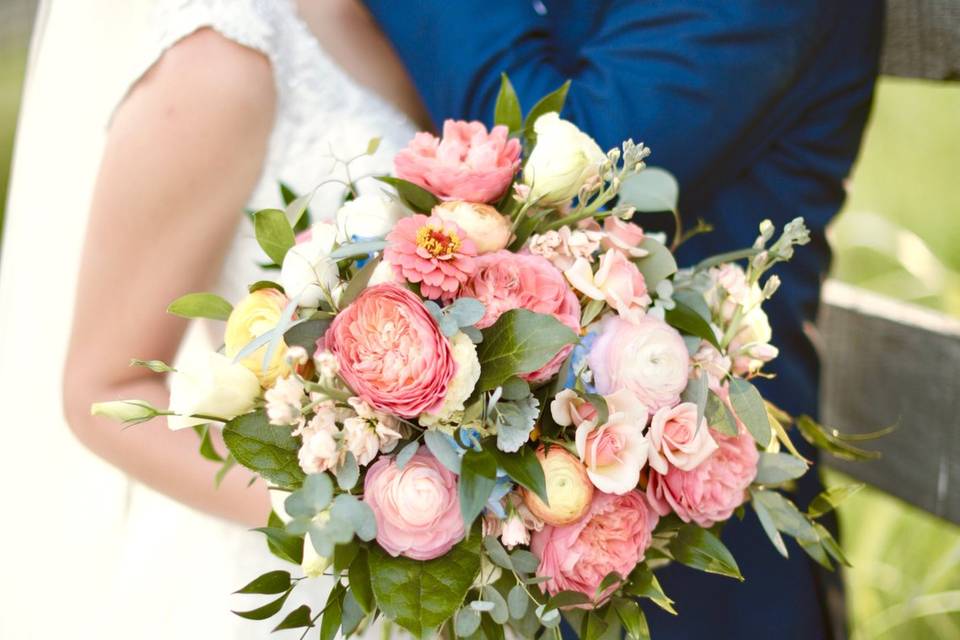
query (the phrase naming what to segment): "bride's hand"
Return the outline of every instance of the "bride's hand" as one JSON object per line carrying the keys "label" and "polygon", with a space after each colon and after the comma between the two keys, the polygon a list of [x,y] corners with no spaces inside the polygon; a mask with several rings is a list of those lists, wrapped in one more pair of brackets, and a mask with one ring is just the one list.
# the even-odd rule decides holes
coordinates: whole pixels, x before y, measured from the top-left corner
{"label": "bride's hand", "polygon": [[65,411],[72,430],[90,449],[146,484],[198,509],[246,523],[262,525],[270,508],[263,483],[247,489],[251,475],[238,468],[229,473],[218,491],[212,481],[218,466],[197,455],[198,438],[191,430],[172,432],[155,422],[124,430],[111,421],[90,416],[90,402],[138,397],[165,408],[169,398],[162,378],[144,369],[128,367],[129,357],[173,361],[187,322],[162,312],[169,302],[187,292],[205,290],[214,281],[262,168],[274,115],[274,85],[270,65],[264,56],[229,41],[210,30],[200,30],[171,48],[129,94],[112,121],[96,186],[79,278],[73,330],[64,377]]}

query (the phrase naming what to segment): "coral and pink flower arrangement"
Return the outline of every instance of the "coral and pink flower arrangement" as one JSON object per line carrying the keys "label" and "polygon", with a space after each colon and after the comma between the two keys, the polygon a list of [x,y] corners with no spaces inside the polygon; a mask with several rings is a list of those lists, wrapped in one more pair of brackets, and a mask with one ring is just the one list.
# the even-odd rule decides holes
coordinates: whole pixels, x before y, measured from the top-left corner
{"label": "coral and pink flower arrangement", "polygon": [[[162,363],[136,361],[172,378],[169,410],[133,400],[94,404],[94,411],[132,422],[168,415],[171,428],[196,428],[205,457],[253,469],[282,500],[263,532],[273,553],[299,567],[300,575],[279,569],[254,580],[240,592],[271,595],[271,603],[238,614],[259,620],[279,613],[300,581],[334,575],[329,598],[288,611],[279,628],[320,626],[322,637],[359,635],[381,615],[420,638],[440,632],[458,637],[503,638],[506,625],[519,637],[532,637],[567,617],[584,638],[618,625],[631,638],[648,637],[640,599],[674,612],[673,600],[662,592],[654,570],[670,561],[743,580],[738,564],[720,540],[720,527],[750,504],[776,547],[786,556],[785,533],[822,564],[844,560],[838,546],[816,518],[833,505],[828,495],[804,513],[788,497],[790,484],[809,467],[787,435],[794,426],[811,442],[831,444],[833,438],[805,416],[795,420],[763,399],[755,384],[778,354],[763,307],[780,283],[768,270],[809,240],[801,219],[787,224],[778,238],[770,222],[761,224],[753,246],[679,269],[672,253],[689,234],[646,233],[643,218],[653,208],[676,210],[675,185],[667,172],[645,168],[646,147],[629,141],[605,153],[589,136],[559,117],[566,88],[546,97],[525,118],[505,77],[494,125],[447,121],[441,137],[421,132],[395,158],[396,175],[381,178],[385,196],[361,195],[347,184],[344,206],[327,220],[308,225],[308,195],[253,215],[255,234],[276,270],[235,305],[213,294],[189,294],[171,304],[173,314],[226,320],[224,349],[172,368]],[[210,440],[212,428],[221,429],[227,453],[218,453]]]}

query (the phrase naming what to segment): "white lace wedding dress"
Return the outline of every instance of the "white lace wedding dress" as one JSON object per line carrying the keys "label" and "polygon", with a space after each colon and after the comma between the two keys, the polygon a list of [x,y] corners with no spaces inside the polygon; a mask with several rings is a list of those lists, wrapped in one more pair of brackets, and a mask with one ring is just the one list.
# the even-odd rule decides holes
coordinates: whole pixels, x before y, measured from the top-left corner
{"label": "white lace wedding dress", "polygon": [[[82,550],[65,543],[72,557],[55,563],[47,559],[61,536],[48,536],[51,546],[42,550],[42,567],[24,583],[38,586],[57,582],[64,569],[83,566],[90,579],[69,575],[60,581],[73,587],[40,588],[72,601],[74,637],[106,639],[133,638],[144,640],[180,638],[219,639],[265,638],[280,618],[258,623],[232,616],[230,609],[250,609],[267,601],[265,596],[230,596],[231,592],[263,572],[275,568],[292,568],[269,555],[262,535],[191,510],[119,475],[101,471],[96,492],[73,496],[72,500],[100,501],[99,512],[109,520],[74,521],[60,525],[60,533],[69,536],[69,529],[80,528],[87,543]],[[404,115],[352,79],[326,54],[297,13],[293,0],[158,0],[139,61],[127,76],[127,89],[174,44],[199,29],[211,28],[232,40],[266,55],[273,66],[278,96],[277,115],[261,179],[248,206],[252,209],[281,206],[278,182],[282,180],[300,194],[311,189],[335,170],[334,157],[349,158],[364,152],[371,137],[383,136],[378,154],[351,165],[352,176],[390,172],[392,155],[412,137],[415,128]],[[245,294],[246,285],[262,278],[256,265],[262,258],[246,215],[238,210],[239,229],[216,292],[233,300]],[[20,637],[49,637],[57,628],[70,629],[69,621],[9,621],[2,627]],[[333,215],[342,196],[342,186],[328,185],[318,191],[311,205],[315,218]],[[30,284],[10,271],[15,255],[5,255],[4,300],[10,307]],[[193,330],[184,348],[216,348],[222,340],[222,323],[213,331]],[[323,606],[323,584],[311,590],[300,585],[286,606],[288,611],[308,598],[315,611]],[[42,595],[16,594],[28,615]],[[27,207],[30,180],[21,180],[19,197],[12,198]],[[379,182],[360,181],[360,191],[378,189]],[[4,327],[21,332],[26,324],[12,319]],[[18,254],[20,241],[8,241],[9,254]],[[10,233],[21,223],[13,209]],[[300,631],[279,633],[276,637],[299,637]],[[61,421],[57,437],[65,438],[66,428]],[[97,585],[95,594],[85,590],[84,584]],[[59,366],[47,369],[46,376],[55,376]],[[126,490],[114,488],[113,483],[127,483]],[[13,349],[13,335],[3,343]],[[71,246],[66,253],[75,257],[77,249]],[[0,354],[13,362],[15,353]],[[12,401],[16,385],[7,390]],[[41,114],[25,113],[26,120]],[[87,552],[92,558],[74,558]]]}

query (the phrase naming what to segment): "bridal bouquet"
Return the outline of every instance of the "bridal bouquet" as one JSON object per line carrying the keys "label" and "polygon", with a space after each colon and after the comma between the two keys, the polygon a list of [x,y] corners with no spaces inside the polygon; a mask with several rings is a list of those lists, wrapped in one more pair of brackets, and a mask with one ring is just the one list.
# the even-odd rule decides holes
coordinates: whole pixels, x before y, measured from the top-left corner
{"label": "bridal bouquet", "polygon": [[[246,466],[287,497],[261,531],[274,554],[302,568],[298,575],[275,570],[254,580],[239,593],[269,595],[270,602],[237,615],[260,620],[277,614],[300,581],[333,575],[328,601],[295,608],[276,629],[319,627],[321,639],[360,633],[381,615],[417,637],[505,638],[507,625],[520,637],[535,637],[543,627],[555,635],[564,616],[581,637],[649,637],[639,598],[674,612],[674,604],[658,583],[655,570],[669,561],[743,580],[736,561],[719,539],[724,522],[752,507],[777,550],[787,555],[783,535],[792,536],[818,563],[845,562],[838,545],[818,521],[846,492],[826,492],[802,512],[782,491],[810,467],[787,436],[791,427],[819,446],[854,456],[860,451],[806,417],[794,419],[764,400],[753,381],[777,355],[763,306],[781,284],[768,270],[809,240],[802,219],[787,224],[780,234],[765,221],[752,245],[679,270],[672,251],[694,232],[680,232],[675,183],[667,173],[643,165],[649,149],[630,140],[608,151],[560,116],[567,86],[544,98],[523,118],[515,92],[504,76],[492,130],[477,122],[445,122],[442,137],[420,132],[395,158],[396,177],[382,177],[385,195],[360,195],[346,182],[347,200],[329,221],[306,224],[309,197],[289,198],[286,208],[253,213],[257,239],[276,270],[276,280],[255,282],[235,305],[211,293],[189,294],[171,304],[171,313],[226,321],[223,348],[172,368],[161,362],[134,362],[171,375],[171,406],[165,411],[135,400],[96,404],[93,411],[133,422],[167,415],[171,428],[197,428],[204,457]],[[652,211],[674,212],[678,226],[671,243],[632,221]],[[219,424],[229,454],[222,457],[211,444],[209,424]]]}

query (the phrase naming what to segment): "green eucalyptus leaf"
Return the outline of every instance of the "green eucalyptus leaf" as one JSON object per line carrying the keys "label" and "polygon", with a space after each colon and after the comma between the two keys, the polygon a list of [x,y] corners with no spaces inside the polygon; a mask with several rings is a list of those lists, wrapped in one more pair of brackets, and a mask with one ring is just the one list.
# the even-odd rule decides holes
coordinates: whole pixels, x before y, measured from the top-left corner
{"label": "green eucalyptus leaf", "polygon": [[675,177],[666,170],[656,167],[648,167],[641,171],[627,176],[623,180],[619,195],[619,204],[633,207],[639,212],[651,213],[655,212],[676,211],[679,197],[679,186]]}
{"label": "green eucalyptus leaf", "polygon": [[330,258],[334,260],[340,260],[360,256],[364,256],[381,251],[386,247],[386,240],[366,240],[359,242],[349,242],[341,245],[330,253]]}
{"label": "green eucalyptus leaf", "polygon": [[355,593],[351,590],[348,590],[343,599],[343,611],[341,625],[341,631],[344,637],[348,637],[355,631],[366,616],[366,614],[356,599]]}
{"label": "green eucalyptus leaf", "polygon": [[730,383],[730,400],[733,410],[759,445],[764,449],[768,446],[772,437],[772,430],[764,401],[758,390],[748,381],[738,378],[733,378]]}
{"label": "green eucalyptus leaf", "polygon": [[307,212],[310,202],[315,194],[316,189],[298,197],[286,205],[284,213],[290,227],[295,228],[298,226],[304,216]]}
{"label": "green eucalyptus leaf", "polygon": [[633,261],[643,275],[648,290],[653,291],[659,283],[675,273],[678,267],[674,256],[664,244],[648,236],[638,247],[647,251],[647,255]]}
{"label": "green eucalyptus leaf", "polygon": [[434,195],[425,189],[409,181],[394,177],[386,176],[380,176],[375,179],[390,185],[395,188],[402,202],[415,212],[429,214],[433,207],[439,203],[439,199]]}
{"label": "green eucalyptus leaf", "polygon": [[294,325],[285,331],[283,335],[283,340],[288,347],[295,346],[299,346],[305,349],[309,357],[312,357],[317,348],[317,342],[324,334],[332,321],[325,319],[310,319]]}
{"label": "green eucalyptus leaf", "polygon": [[461,466],[461,459],[449,437],[441,431],[433,430],[428,430],[424,432],[424,440],[431,453],[446,467],[452,472],[459,475]]}
{"label": "green eucalyptus leaf", "polygon": [[[372,541],[376,535],[376,522],[373,511],[368,504],[354,496],[342,493],[335,498],[331,512],[331,522],[335,521],[349,524],[351,531],[351,538],[354,531],[361,540]],[[340,540],[341,545],[349,540]]]}
{"label": "green eucalyptus leaf", "polygon": [[505,73],[501,73],[501,85],[495,105],[494,116],[494,125],[505,125],[511,133],[521,130],[522,126],[522,115],[521,108],[517,94],[508,77]]}
{"label": "green eucalyptus leaf", "polygon": [[451,617],[462,605],[469,590],[480,570],[480,552],[481,536],[478,529],[444,556],[428,561],[417,561],[403,556],[393,557],[376,545],[370,546],[369,559],[372,587],[379,607],[387,617],[417,637],[427,637]]}
{"label": "green eucalyptus leaf", "polygon": [[753,490],[751,493],[753,502],[765,508],[777,530],[793,537],[800,541],[819,543],[819,536],[813,526],[812,522],[789,500],[784,496],[776,491],[760,490]]}
{"label": "green eucalyptus leaf", "polygon": [[720,540],[713,533],[694,524],[681,526],[676,536],[669,543],[669,550],[675,560],[686,565],[709,573],[713,573],[730,577],[743,581],[743,577],[733,556]]}
{"label": "green eucalyptus leaf", "polygon": [[513,567],[509,554],[497,538],[496,536],[488,535],[483,538],[483,543],[484,549],[489,560],[500,567],[512,571]]}
{"label": "green eucalyptus leaf", "polygon": [[511,562],[515,571],[522,574],[535,572],[539,566],[539,559],[532,553],[524,549],[516,549],[510,554]]}
{"label": "green eucalyptus leaf", "polygon": [[697,311],[681,302],[675,300],[674,308],[665,311],[665,318],[666,322],[681,332],[705,339],[720,350],[719,342],[710,324]]}
{"label": "green eucalyptus leaf", "polygon": [[258,411],[253,413],[243,415],[227,422],[223,429],[223,439],[232,456],[242,465],[254,471],[280,488],[293,489],[299,487],[305,476],[299,464],[298,455],[300,444],[288,428],[271,425],[263,411]]}
{"label": "green eucalyptus leaf", "polygon": [[233,308],[229,302],[216,294],[208,293],[189,293],[175,300],[168,306],[167,313],[187,318],[204,318],[225,321],[229,318]]}
{"label": "green eucalyptus leaf", "polygon": [[707,374],[704,371],[698,376],[690,378],[687,386],[681,396],[681,401],[693,403],[697,406],[697,421],[698,429],[705,416],[709,390]]}
{"label": "green eucalyptus leaf", "polygon": [[336,472],[337,485],[344,491],[349,491],[355,487],[359,478],[359,466],[353,453],[348,451],[344,459],[343,463]]}
{"label": "green eucalyptus leaf", "polygon": [[295,238],[293,230],[285,212],[277,209],[266,209],[254,213],[254,224],[256,239],[266,255],[277,265],[281,265],[288,250],[295,245]]}
{"label": "green eucalyptus leaf", "polygon": [[783,453],[760,452],[757,473],[754,482],[758,484],[778,484],[801,477],[808,469],[807,462],[792,455]]}
{"label": "green eucalyptus leaf", "polygon": [[466,607],[459,610],[456,615],[454,622],[454,631],[458,637],[467,637],[471,636],[479,629],[481,621],[481,615],[477,611],[470,607]]}
{"label": "green eucalyptus leaf", "polygon": [[469,530],[476,517],[481,513],[495,486],[496,482],[497,461],[488,449],[477,451],[469,448],[464,455],[461,462],[461,471],[458,487],[461,510],[466,529]]}
{"label": "green eucalyptus leaf", "polygon": [[485,585],[482,590],[483,597],[494,605],[489,613],[494,622],[501,625],[506,623],[509,619],[509,611],[507,603],[504,597],[497,589],[490,585]]}
{"label": "green eucalyptus leaf", "polygon": [[326,473],[317,473],[306,476],[301,488],[286,498],[284,505],[286,511],[292,518],[312,518],[329,506],[333,496],[333,484]]}
{"label": "green eucalyptus leaf", "polygon": [[415,440],[405,445],[395,456],[394,463],[398,469],[402,470],[405,465],[409,462],[419,449],[419,443]]}
{"label": "green eucalyptus leaf", "polygon": [[535,371],[543,366],[559,353],[563,348],[576,342],[578,338],[574,332],[550,315],[536,313],[523,309],[513,309],[505,313],[490,327],[483,331],[484,340],[477,348],[481,374],[476,386],[476,391],[487,391],[502,385],[510,378],[516,375]]}
{"label": "green eucalyptus leaf", "polygon": [[462,297],[457,299],[450,305],[443,310],[445,314],[453,318],[457,323],[458,327],[473,326],[484,317],[486,310],[484,304],[474,298]]}
{"label": "green eucalyptus leaf", "polygon": [[351,278],[344,292],[340,297],[338,304],[341,309],[345,308],[357,298],[368,285],[371,278],[376,268],[381,263],[381,257],[377,256],[368,260],[366,264]]}
{"label": "green eucalyptus leaf", "polygon": [[529,607],[530,598],[522,585],[518,584],[513,586],[508,594],[507,600],[510,617],[516,620],[522,619],[526,614]]}

